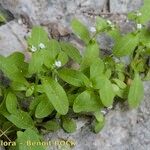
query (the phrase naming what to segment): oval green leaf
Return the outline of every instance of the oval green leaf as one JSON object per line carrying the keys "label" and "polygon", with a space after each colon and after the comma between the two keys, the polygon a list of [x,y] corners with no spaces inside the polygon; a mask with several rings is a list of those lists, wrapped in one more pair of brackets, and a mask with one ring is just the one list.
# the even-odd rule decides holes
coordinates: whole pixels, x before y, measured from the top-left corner
{"label": "oval green leaf", "polygon": [[8,112],[13,114],[17,112],[17,98],[15,94],[11,92],[9,92],[6,98],[6,107],[8,111]]}
{"label": "oval green leaf", "polygon": [[133,81],[132,82],[132,83],[129,90],[128,99],[129,106],[132,108],[138,107],[140,103],[143,98],[144,94],[144,89],[143,84],[139,75],[139,74],[136,73]]}
{"label": "oval green leaf", "polygon": [[81,72],[76,70],[65,68],[63,69],[61,69],[58,73],[60,74],[58,74],[61,79],[70,84],[78,87],[84,86],[86,83],[87,82],[89,81],[87,77]]}
{"label": "oval green leaf", "polygon": [[73,108],[74,112],[78,113],[81,112],[92,112],[99,111],[101,107],[101,105],[99,101],[99,97],[95,95],[92,91],[84,91],[84,92],[77,96],[77,97],[74,102]]}
{"label": "oval green leaf", "polygon": [[72,119],[65,116],[66,117],[62,117],[62,126],[65,131],[69,133],[71,133],[75,132],[77,127],[75,122],[76,121]]}
{"label": "oval green leaf", "polygon": [[75,34],[81,38],[86,44],[90,41],[90,34],[86,26],[76,19],[73,19],[71,25],[73,30]]}
{"label": "oval green leaf", "polygon": [[63,115],[64,115],[68,112],[69,104],[68,99],[66,93],[59,83],[54,80],[50,78],[43,78],[42,80],[43,90],[47,96],[50,102],[54,107],[57,111],[59,113]]}
{"label": "oval green leaf", "polygon": [[54,109],[54,108],[50,102],[48,100],[46,96],[44,96],[40,103],[37,105],[35,113],[36,118],[42,118],[46,117],[51,114]]}
{"label": "oval green leaf", "polygon": [[132,34],[134,33],[130,33],[128,34],[127,34],[118,39],[117,40],[114,47],[113,48],[113,54],[118,57],[121,57],[126,56],[132,54],[138,44],[139,40],[139,36],[137,35]]}

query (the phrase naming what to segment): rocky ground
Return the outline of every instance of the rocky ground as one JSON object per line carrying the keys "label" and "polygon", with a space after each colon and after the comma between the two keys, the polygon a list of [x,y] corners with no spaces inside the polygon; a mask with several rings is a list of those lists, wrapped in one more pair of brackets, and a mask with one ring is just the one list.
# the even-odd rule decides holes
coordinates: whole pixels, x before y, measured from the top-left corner
{"label": "rocky ground", "polygon": [[[139,109],[135,110],[131,110],[125,109],[124,105],[122,105],[124,106],[118,105],[106,115],[106,123],[104,128],[99,134],[95,134],[90,131],[90,126],[88,120],[84,119],[77,120],[78,129],[76,133],[70,134],[65,133],[62,131],[60,131],[56,133],[50,133],[44,137],[48,140],[56,140],[60,139],[69,140],[75,141],[76,146],[72,149],[75,150],[149,150],[150,148],[150,116],[149,118],[150,112],[150,103],[149,99],[150,95],[150,82],[146,82],[144,83],[145,91],[145,96],[143,101]],[[52,148],[49,147],[49,150],[61,150],[62,147],[58,147]],[[68,148],[64,149],[65,150]]]}
{"label": "rocky ground", "polygon": [[[30,28],[34,25],[44,25],[51,37],[58,38],[65,37],[72,32],[69,26],[71,19],[75,17],[83,21],[88,27],[92,26],[96,16],[100,16],[108,18],[113,21],[119,24],[121,28],[122,32],[128,32],[132,30],[134,26],[131,22],[127,22],[125,14],[130,11],[138,9],[142,5],[143,1],[141,0],[68,0],[11,0],[0,0],[0,10],[4,9],[8,11],[14,16],[7,19],[8,21],[4,25],[0,26],[0,54],[5,55],[5,56],[15,51],[21,51],[27,55],[26,48],[27,47],[25,37],[29,34]],[[76,145],[71,148],[74,150],[150,150],[150,103],[149,99],[150,95],[150,82],[144,82],[145,92],[145,96],[143,101],[139,109],[135,110],[129,110],[125,107],[119,104],[113,109],[108,112],[106,116],[106,124],[103,130],[98,134],[93,134],[90,130],[89,120],[84,118],[77,120],[78,129],[75,133],[71,134],[64,133],[62,130],[56,133],[50,133],[45,135],[45,139],[50,140],[67,139],[75,141]],[[110,39],[104,36],[99,39],[103,45],[100,46],[105,49],[109,49],[112,43]],[[73,37],[70,37],[70,41],[77,45],[79,47],[81,47],[80,43]],[[49,146],[49,150],[57,150],[63,148],[56,147],[50,148]],[[64,150],[70,149],[65,147]]]}

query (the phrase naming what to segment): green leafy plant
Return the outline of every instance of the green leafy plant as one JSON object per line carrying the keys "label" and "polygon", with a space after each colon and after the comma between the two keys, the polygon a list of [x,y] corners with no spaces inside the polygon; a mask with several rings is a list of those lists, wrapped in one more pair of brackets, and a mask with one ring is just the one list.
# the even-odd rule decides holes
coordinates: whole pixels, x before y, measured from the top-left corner
{"label": "green leafy plant", "polygon": [[[16,52],[7,57],[0,56],[0,128],[9,137],[16,141],[17,145],[15,149],[21,150],[28,149],[44,150],[46,148],[42,146],[28,146],[25,144],[28,139],[39,142],[43,140],[41,136],[41,131],[45,131],[49,132],[56,131],[62,127],[65,131],[70,133],[76,130],[75,118],[82,116],[89,116],[92,120],[93,132],[98,133],[103,127],[106,121],[102,110],[112,107],[115,101],[119,101],[121,102],[128,101],[129,107],[132,108],[138,107],[143,97],[144,92],[143,87],[142,80],[150,80],[150,74],[149,60],[150,54],[150,30],[148,25],[147,27],[147,11],[143,11],[145,7],[146,9],[148,0],[145,0],[145,4],[141,10],[141,12],[136,12],[129,14],[129,18],[131,18],[137,22],[137,29],[130,33],[123,35],[119,32],[119,28],[111,22],[99,17],[96,20],[96,26],[91,28],[91,33],[86,26],[76,19],[73,20],[71,25],[74,33],[83,41],[85,50],[82,56],[78,49],[72,44],[68,42],[64,42],[53,39],[49,39],[45,30],[40,26],[33,27],[31,34],[27,39],[28,47],[33,56],[26,62],[23,53]],[[97,36],[103,33],[105,33],[114,39],[114,45],[110,54],[103,54],[97,40]],[[70,66],[69,63],[71,59],[77,67]],[[128,62],[124,61],[124,58],[128,58]]]}
{"label": "green leafy plant", "polygon": [[6,20],[4,16],[1,12],[0,10],[0,24],[5,22]]}

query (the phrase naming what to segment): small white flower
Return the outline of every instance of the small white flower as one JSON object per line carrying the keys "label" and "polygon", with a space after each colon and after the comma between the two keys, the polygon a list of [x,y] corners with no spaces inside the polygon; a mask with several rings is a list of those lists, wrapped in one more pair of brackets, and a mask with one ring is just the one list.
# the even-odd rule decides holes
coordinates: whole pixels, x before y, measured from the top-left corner
{"label": "small white flower", "polygon": [[108,25],[113,29],[115,27],[113,23],[112,25],[112,22],[109,20],[107,20]]}
{"label": "small white flower", "polygon": [[39,46],[40,49],[45,49],[45,45],[42,43],[40,43]]}
{"label": "small white flower", "polygon": [[96,33],[96,28],[94,27],[90,27],[90,32],[94,33],[95,31]]}
{"label": "small white flower", "polygon": [[142,24],[137,24],[137,29],[142,29]]}
{"label": "small white flower", "polygon": [[57,67],[61,67],[62,63],[61,65],[61,61],[55,61],[55,66]]}
{"label": "small white flower", "polygon": [[110,106],[106,109],[110,110],[114,107],[112,106]]}
{"label": "small white flower", "polygon": [[139,12],[138,11],[136,15],[139,16],[141,16],[143,14]]}
{"label": "small white flower", "polygon": [[31,50],[33,52],[37,51],[37,48],[36,47],[32,45]]}
{"label": "small white flower", "polygon": [[109,20],[107,20],[107,23],[110,25],[112,25],[112,22]]}
{"label": "small white flower", "polygon": [[105,115],[108,113],[104,110],[101,110],[101,112],[104,116]]}

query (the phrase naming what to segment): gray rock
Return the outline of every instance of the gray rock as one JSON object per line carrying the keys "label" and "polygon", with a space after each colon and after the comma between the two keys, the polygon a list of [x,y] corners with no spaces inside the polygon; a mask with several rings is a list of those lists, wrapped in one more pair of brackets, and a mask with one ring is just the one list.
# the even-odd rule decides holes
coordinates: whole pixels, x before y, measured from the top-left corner
{"label": "gray rock", "polygon": [[[81,124],[81,125],[75,133],[71,134],[64,133],[62,130],[57,132],[58,133],[50,133],[45,136],[46,141],[47,140],[57,140],[55,141],[68,140],[73,141],[77,144],[71,149],[74,150],[101,150],[99,149],[108,150],[149,150],[150,144],[150,104],[149,100],[150,94],[150,82],[145,82],[144,85],[145,93],[144,100],[143,100],[139,109],[132,110],[128,110],[127,107],[123,107],[126,105],[117,105],[115,109],[110,111],[106,116],[106,124],[102,131],[98,134],[95,134],[91,132],[89,125],[89,120],[77,120],[77,124]],[[60,150],[62,147],[52,145],[54,146],[47,149],[52,150]],[[125,108],[127,109],[121,109],[121,107]]]}
{"label": "gray rock", "polygon": [[102,34],[98,37],[98,42],[100,46],[101,49],[107,50],[111,50],[112,49],[114,45],[114,41],[111,37],[104,33]]}
{"label": "gray rock", "polygon": [[134,22],[130,21],[125,21],[127,22],[124,21],[119,23],[120,30],[122,34],[126,34],[130,32],[133,32],[136,28],[136,24]]}
{"label": "gray rock", "polygon": [[144,100],[141,104],[140,108],[138,109],[137,120],[136,126],[133,126],[132,128],[131,137],[132,137],[130,142],[130,146],[134,149],[145,150],[149,150],[150,146],[150,116],[149,118],[150,114],[150,104],[149,100],[150,94],[150,81],[144,83],[145,87],[145,93]]}
{"label": "gray rock", "polygon": [[0,26],[0,55],[2,55],[6,56],[15,51],[24,51],[26,48],[27,47],[26,42],[24,38],[27,33],[27,30],[25,26],[22,26],[17,23],[18,22],[12,21],[2,26]]}
{"label": "gray rock", "polygon": [[14,19],[13,15],[8,11],[6,10],[0,5],[0,13],[4,16],[7,21],[10,21]]}
{"label": "gray rock", "polygon": [[110,12],[115,13],[126,13],[130,11],[136,10],[143,4],[143,0],[110,0]]}
{"label": "gray rock", "polygon": [[68,24],[72,18],[73,17],[84,16],[83,12],[90,11],[97,13],[101,11],[103,8],[105,4],[105,0],[100,0],[102,1],[96,0],[80,0],[76,1],[72,0],[68,1],[69,0],[41,0],[43,1],[37,0],[12,0],[14,1],[6,0],[1,0],[0,3],[3,7],[9,10],[16,17],[21,15],[22,16],[29,19],[33,24],[39,24],[45,22],[55,22],[55,21],[64,23],[64,25]]}

